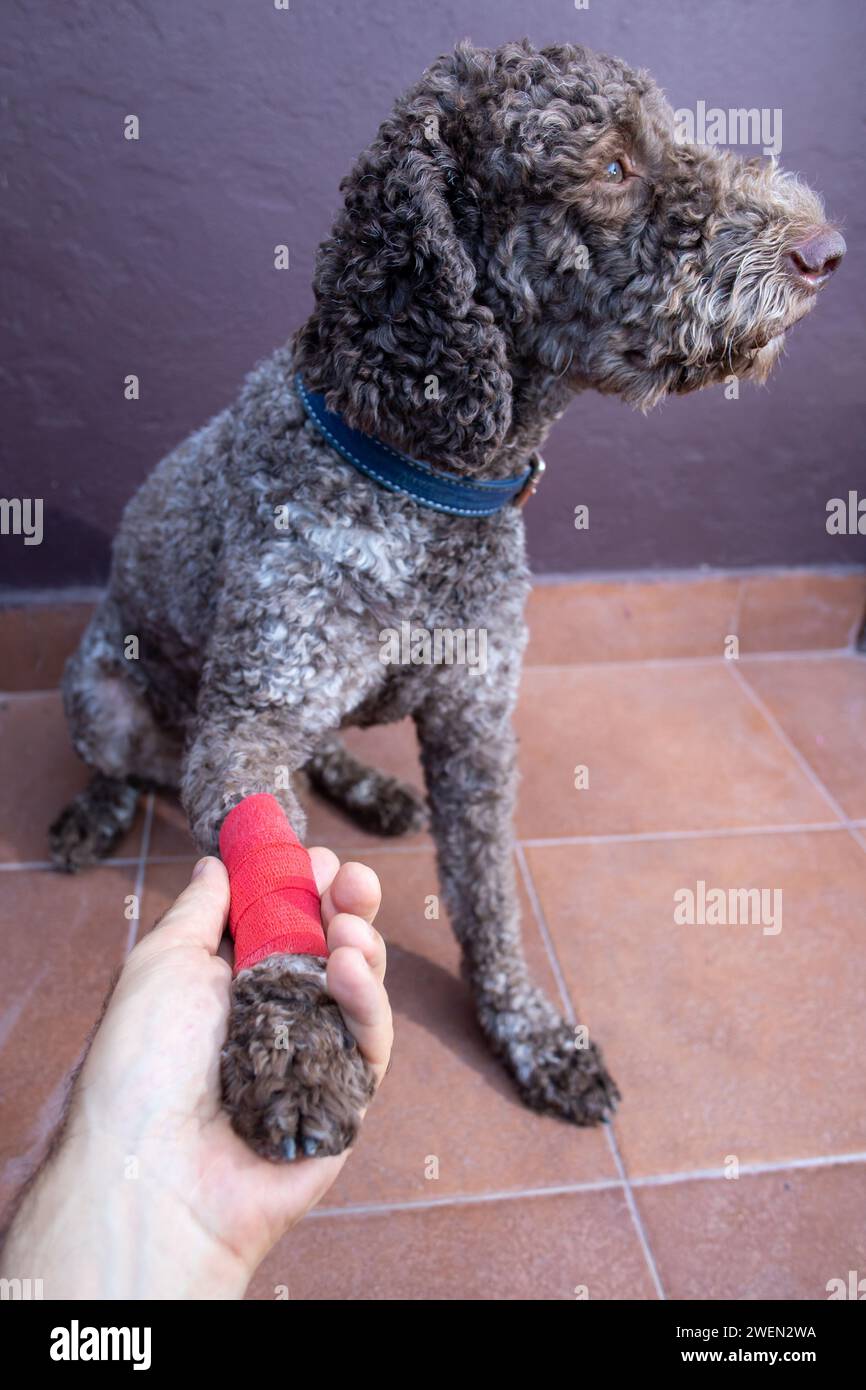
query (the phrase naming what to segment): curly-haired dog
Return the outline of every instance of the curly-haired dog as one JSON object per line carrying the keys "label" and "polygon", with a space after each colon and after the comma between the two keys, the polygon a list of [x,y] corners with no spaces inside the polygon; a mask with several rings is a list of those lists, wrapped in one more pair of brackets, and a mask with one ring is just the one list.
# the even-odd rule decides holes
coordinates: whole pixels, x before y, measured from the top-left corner
{"label": "curly-haired dog", "polygon": [[[412,716],[417,726],[442,886],[482,1029],[529,1105],[584,1125],[603,1119],[618,1097],[596,1046],[575,1047],[575,1032],[530,979],[521,945],[512,852],[515,752],[511,723],[524,643],[523,608],[528,585],[521,511],[508,505],[489,516],[449,514],[380,484],[340,456],[304,410],[295,374],[351,427],[466,483],[514,477],[579,389],[614,393],[640,407],[735,376],[762,380],[845,250],[814,192],[773,165],[674,140],[672,112],[651,79],[620,62],[570,45],[537,50],[523,41],[490,52],[464,44],[438,60],[400,101],[344,184],[345,204],[317,259],[315,310],[293,342],[254,369],[236,403],[166,457],[128,505],[115,545],[109,589],[64,677],[64,696],[76,749],[96,775],[51,830],[56,862],[72,870],[105,853],[132,819],[138,785],[177,785],[199,850],[213,852],[226,810],[249,793],[275,792],[300,835],[305,815],[279,769],[306,770],[316,787],[370,830],[391,835],[421,824],[425,809],[414,792],[361,766],[340,746],[337,730]],[[361,1064],[342,1051],[340,1024],[329,1018],[321,1052],[307,1047],[307,1072],[292,1071],[272,1038],[282,1023],[305,1050],[323,986],[312,960],[276,958],[239,976],[223,1070],[225,1096],[238,1128],[267,1157],[336,1151],[352,1138],[355,1112],[370,1092]],[[430,628],[487,631],[487,669],[454,664],[383,665],[379,634],[408,620]],[[140,659],[124,660],[125,635],[140,637]]]}

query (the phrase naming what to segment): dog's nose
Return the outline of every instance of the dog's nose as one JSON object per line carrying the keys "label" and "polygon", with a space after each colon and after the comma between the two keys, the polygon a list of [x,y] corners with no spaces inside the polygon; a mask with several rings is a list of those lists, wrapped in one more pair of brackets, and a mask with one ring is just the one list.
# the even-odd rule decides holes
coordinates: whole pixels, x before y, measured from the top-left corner
{"label": "dog's nose", "polygon": [[846,250],[846,244],[841,234],[829,227],[825,226],[817,229],[805,239],[789,250],[788,255],[789,269],[803,285],[815,288],[825,283],[840,264]]}

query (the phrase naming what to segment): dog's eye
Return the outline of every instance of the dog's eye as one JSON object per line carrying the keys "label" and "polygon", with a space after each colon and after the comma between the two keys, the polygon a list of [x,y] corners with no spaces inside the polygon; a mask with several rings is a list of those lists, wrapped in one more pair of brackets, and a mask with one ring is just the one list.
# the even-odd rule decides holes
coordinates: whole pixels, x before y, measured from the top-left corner
{"label": "dog's eye", "polygon": [[625,176],[622,164],[617,160],[613,160],[609,162],[604,171],[604,180],[610,183],[619,183],[623,182]]}

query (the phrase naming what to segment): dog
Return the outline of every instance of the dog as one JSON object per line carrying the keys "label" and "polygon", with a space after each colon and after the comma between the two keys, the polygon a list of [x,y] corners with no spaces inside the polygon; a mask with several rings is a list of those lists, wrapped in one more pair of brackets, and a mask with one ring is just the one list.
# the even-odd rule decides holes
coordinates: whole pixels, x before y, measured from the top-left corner
{"label": "dog", "polygon": [[[774,164],[678,141],[672,111],[649,75],[578,46],[535,48],[526,40],[488,51],[465,42],[437,60],[400,101],[342,186],[344,204],[317,258],[314,311],[292,340],[253,370],[235,403],[165,458],[128,504],[114,547],[109,587],[64,675],[63,693],[72,739],[94,778],[50,830],[56,864],[72,871],[105,854],[131,823],[142,785],[178,787],[198,850],[214,854],[226,812],[250,793],[274,793],[302,838],[306,821],[292,781],[305,771],[316,789],[373,833],[397,834],[431,822],[441,882],[481,1029],[529,1106],[584,1126],[608,1118],[620,1096],[594,1040],[585,1047],[530,977],[522,950],[512,851],[516,748],[511,726],[525,640],[523,612],[529,581],[517,487],[528,490],[527,464],[579,390],[613,393],[639,408],[734,377],[763,381],[846,249],[811,189]],[[351,1141],[371,1088],[361,1059],[317,1032],[315,1004],[325,989],[320,961],[276,956],[237,976],[222,1070],[225,1101],[237,1131],[267,1159],[338,1152]],[[408,717],[417,728],[428,798],[359,764],[341,745],[338,730]],[[381,661],[381,631],[409,622],[431,629],[486,633],[485,663]],[[303,1082],[272,1043],[285,1025],[309,1058]],[[405,488],[378,469],[411,469]],[[125,659],[127,635],[138,637],[138,660]],[[478,499],[509,497],[487,513]]]}

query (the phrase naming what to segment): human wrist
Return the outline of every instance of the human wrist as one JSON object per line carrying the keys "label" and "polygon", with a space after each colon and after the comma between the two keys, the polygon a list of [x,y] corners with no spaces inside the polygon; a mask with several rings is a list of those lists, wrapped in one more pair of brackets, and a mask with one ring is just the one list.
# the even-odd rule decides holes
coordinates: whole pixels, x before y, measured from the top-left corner
{"label": "human wrist", "polygon": [[49,1161],[26,1196],[10,1230],[2,1262],[5,1277],[39,1280],[46,1299],[194,1300],[241,1299],[255,1267],[220,1236],[204,1228],[191,1206],[167,1184],[140,1175],[135,1157],[123,1153],[123,1143],[91,1131],[68,1133],[56,1155]]}

